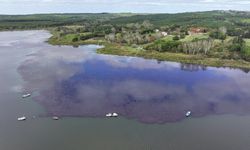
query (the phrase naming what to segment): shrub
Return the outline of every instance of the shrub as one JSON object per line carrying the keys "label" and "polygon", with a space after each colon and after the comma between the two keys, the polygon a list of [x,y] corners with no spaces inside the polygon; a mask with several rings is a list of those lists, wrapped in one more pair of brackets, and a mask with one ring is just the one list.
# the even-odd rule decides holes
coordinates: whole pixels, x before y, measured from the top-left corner
{"label": "shrub", "polygon": [[236,37],[232,40],[232,45],[229,46],[229,49],[230,51],[234,51],[243,52],[245,47],[245,43],[244,39],[240,36]]}
{"label": "shrub", "polygon": [[173,37],[173,40],[176,41],[180,40],[179,35],[178,37],[177,35]]}
{"label": "shrub", "polygon": [[79,40],[78,37],[74,37],[72,40],[72,42],[77,42]]}
{"label": "shrub", "polygon": [[179,51],[179,47],[181,44],[181,42],[179,41],[168,41],[162,40],[158,40],[156,41],[152,44],[149,45],[145,47],[145,49],[150,50],[156,50],[160,52],[171,51],[175,52]]}
{"label": "shrub", "polygon": [[93,34],[84,34],[86,35],[81,35],[80,38],[80,40],[85,40],[95,37],[95,35]]}
{"label": "shrub", "polygon": [[226,34],[223,33],[218,30],[210,32],[209,36],[212,38],[216,39],[225,40],[226,38]]}

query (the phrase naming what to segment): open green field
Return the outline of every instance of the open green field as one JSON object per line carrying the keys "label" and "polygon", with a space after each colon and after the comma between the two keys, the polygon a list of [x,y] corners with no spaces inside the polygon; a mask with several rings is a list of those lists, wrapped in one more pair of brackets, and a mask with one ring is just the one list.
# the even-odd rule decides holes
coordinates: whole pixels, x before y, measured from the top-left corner
{"label": "open green field", "polygon": [[250,19],[242,19],[241,21],[244,23],[250,23]]}
{"label": "open green field", "polygon": [[200,40],[209,38],[208,34],[195,34],[193,35],[189,35],[185,37],[186,38],[179,40],[182,42],[190,42],[196,39]]}

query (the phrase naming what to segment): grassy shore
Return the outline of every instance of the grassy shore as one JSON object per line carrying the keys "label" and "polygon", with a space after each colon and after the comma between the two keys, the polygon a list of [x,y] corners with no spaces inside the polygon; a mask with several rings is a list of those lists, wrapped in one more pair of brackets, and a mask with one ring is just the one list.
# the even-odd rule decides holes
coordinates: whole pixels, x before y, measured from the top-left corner
{"label": "grassy shore", "polygon": [[52,36],[47,42],[53,45],[69,45],[76,46],[89,44],[93,44],[104,45],[104,48],[97,49],[97,53],[102,54],[116,55],[123,56],[127,56],[142,57],[146,59],[155,59],[163,61],[167,61],[178,62],[182,63],[195,64],[207,66],[220,67],[230,67],[235,68],[250,69],[250,62],[242,60],[234,60],[215,58],[209,58],[205,56],[201,55],[189,55],[181,53],[160,52],[154,51],[147,51],[140,49],[115,43],[109,43],[107,42],[101,38],[91,39],[83,41],[71,42],[73,41],[66,38],[59,39]]}
{"label": "grassy shore", "polygon": [[55,38],[52,36],[47,42],[52,45],[66,45],[77,46],[81,45],[94,44],[101,45],[105,45],[106,42],[103,39],[99,38],[86,40],[82,41],[82,40],[76,42],[72,42],[72,40],[59,39]]}
{"label": "grassy shore", "polygon": [[180,53],[159,52],[155,51],[148,51],[140,50],[133,48],[125,46],[121,46],[118,44],[105,44],[105,47],[97,50],[97,53],[103,54],[107,54],[123,56],[129,56],[142,57],[148,59],[155,59],[165,61],[170,61],[183,63],[194,64],[217,67],[228,67],[237,68],[250,69],[250,62],[249,62],[242,60],[233,60],[214,58],[208,58],[203,56],[195,55],[188,55]]}

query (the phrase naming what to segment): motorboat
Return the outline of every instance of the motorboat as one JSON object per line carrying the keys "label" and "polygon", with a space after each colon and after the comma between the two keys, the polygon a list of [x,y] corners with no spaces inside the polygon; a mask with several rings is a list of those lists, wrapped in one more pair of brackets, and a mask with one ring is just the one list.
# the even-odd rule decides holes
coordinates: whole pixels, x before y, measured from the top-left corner
{"label": "motorboat", "polygon": [[106,117],[118,117],[118,113],[108,113],[107,112]]}
{"label": "motorboat", "polygon": [[118,117],[118,114],[116,113],[114,113],[113,112],[112,117]]}
{"label": "motorboat", "polygon": [[22,117],[20,117],[16,120],[21,121],[25,121],[26,119],[26,117],[24,116]]}
{"label": "motorboat", "polygon": [[106,117],[112,117],[112,113],[108,113],[107,115],[106,113]]}
{"label": "motorboat", "polygon": [[59,117],[55,116],[53,116],[52,119],[55,120],[59,120]]}
{"label": "motorboat", "polygon": [[22,95],[22,98],[27,98],[31,96],[31,94],[26,94]]}
{"label": "motorboat", "polygon": [[186,117],[190,117],[191,115],[191,111],[187,111],[185,115]]}

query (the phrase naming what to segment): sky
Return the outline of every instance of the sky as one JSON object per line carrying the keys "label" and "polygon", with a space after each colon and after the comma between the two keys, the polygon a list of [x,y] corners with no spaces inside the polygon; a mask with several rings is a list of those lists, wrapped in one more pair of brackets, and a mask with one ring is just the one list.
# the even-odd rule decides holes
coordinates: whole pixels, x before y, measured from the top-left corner
{"label": "sky", "polygon": [[197,11],[220,10],[239,10],[250,11],[250,0],[0,0],[0,14],[23,14],[46,13],[83,13],[118,12],[122,12],[145,13],[172,13]]}

